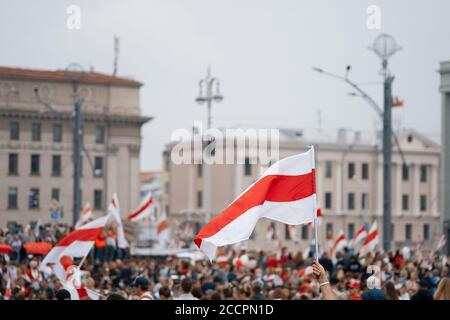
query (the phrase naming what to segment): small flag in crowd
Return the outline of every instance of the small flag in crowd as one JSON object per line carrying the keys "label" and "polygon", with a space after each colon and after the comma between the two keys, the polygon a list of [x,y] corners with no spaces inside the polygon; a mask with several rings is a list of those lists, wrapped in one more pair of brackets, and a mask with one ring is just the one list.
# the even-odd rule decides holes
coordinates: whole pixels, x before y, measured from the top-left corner
{"label": "small flag in crowd", "polygon": [[89,203],[86,203],[86,204],[75,226],[76,229],[80,228],[80,227],[89,222],[89,220],[93,218],[93,214],[92,209]]}
{"label": "small flag in crowd", "polygon": [[158,241],[161,243],[168,241],[170,236],[170,231],[167,217],[165,213],[162,213],[157,222],[157,233]]}
{"label": "small flag in crowd", "polygon": [[129,245],[127,240],[126,240],[121,218],[120,213],[120,208],[117,194],[115,193],[114,192],[111,202],[109,206],[108,211],[114,218],[118,226],[117,230],[118,242],[118,247],[121,248],[127,248]]}
{"label": "small flag in crowd", "polygon": [[439,240],[436,246],[436,250],[434,251],[438,251],[443,247],[444,247],[446,243],[446,239],[445,235],[442,235]]}
{"label": "small flag in crowd", "polygon": [[367,237],[365,238],[363,246],[360,251],[360,255],[364,256],[368,254],[369,253],[373,253],[379,241],[378,229],[376,220],[374,222],[369,230]]}
{"label": "small flag in crowd", "polygon": [[348,243],[344,233],[341,229],[333,245],[333,246],[330,251],[330,257],[333,259],[335,259],[336,253],[338,252],[348,245]]}
{"label": "small flag in crowd", "polygon": [[353,239],[352,238],[349,244],[349,247],[353,247],[357,244],[363,243],[363,242],[367,236],[367,232],[365,226],[363,225],[356,233]]}
{"label": "small flag in crowd", "polygon": [[250,186],[221,213],[206,224],[194,240],[195,244],[207,255],[210,260],[214,258],[217,247],[232,244],[249,239],[259,219],[266,218],[292,225],[305,224],[314,219],[316,207],[315,170],[314,157],[314,150],[312,148],[305,153],[288,157],[279,161],[267,169],[261,178]]}
{"label": "small flag in crowd", "polygon": [[64,256],[77,257],[84,257],[88,254],[95,242],[98,236],[102,231],[110,216],[108,215],[92,221],[89,223],[70,233],[57,243],[47,255],[42,262],[41,265],[45,266],[48,264],[60,264],[60,258]]}
{"label": "small flag in crowd", "polygon": [[137,209],[133,212],[128,215],[128,220],[133,222],[140,221],[148,217],[154,218],[153,217],[155,209],[155,205],[153,201],[151,193],[148,193],[147,195]]}

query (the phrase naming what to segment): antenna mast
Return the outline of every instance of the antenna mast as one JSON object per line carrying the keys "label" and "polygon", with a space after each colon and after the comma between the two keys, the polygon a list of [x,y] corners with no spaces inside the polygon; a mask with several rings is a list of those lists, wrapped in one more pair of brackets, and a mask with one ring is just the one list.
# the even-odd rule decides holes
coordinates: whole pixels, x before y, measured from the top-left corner
{"label": "antenna mast", "polygon": [[118,66],[118,62],[119,52],[120,42],[119,37],[115,36],[114,37],[114,54],[113,71],[113,76],[116,76],[117,74]]}

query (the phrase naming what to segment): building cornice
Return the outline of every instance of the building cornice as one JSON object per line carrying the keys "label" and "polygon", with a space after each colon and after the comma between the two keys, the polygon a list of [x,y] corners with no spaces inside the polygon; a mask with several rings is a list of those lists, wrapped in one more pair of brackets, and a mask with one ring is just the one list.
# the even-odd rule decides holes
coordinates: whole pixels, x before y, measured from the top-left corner
{"label": "building cornice", "polygon": [[[153,120],[153,117],[143,116],[130,115],[130,116],[123,115],[93,114],[86,113],[82,115],[83,121],[90,122],[108,123],[115,124],[129,124],[142,125],[149,121]],[[26,111],[10,110],[0,110],[0,118],[21,119],[51,120],[68,121],[72,121],[73,117],[71,114],[67,113],[41,112]]]}

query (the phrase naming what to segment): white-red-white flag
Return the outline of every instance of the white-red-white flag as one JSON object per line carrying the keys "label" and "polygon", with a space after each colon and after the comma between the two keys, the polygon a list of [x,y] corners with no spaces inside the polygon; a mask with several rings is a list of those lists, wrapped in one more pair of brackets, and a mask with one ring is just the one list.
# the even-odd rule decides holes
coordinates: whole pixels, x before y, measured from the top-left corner
{"label": "white-red-white flag", "polygon": [[340,230],[340,231],[330,251],[330,257],[334,259],[336,255],[337,251],[338,252],[348,245],[348,242],[346,238],[343,230]]}
{"label": "white-red-white flag", "polygon": [[80,228],[83,225],[89,222],[89,220],[93,218],[93,212],[91,207],[89,203],[86,203],[86,204],[75,226],[76,229]]}
{"label": "white-red-white flag", "polygon": [[[320,226],[322,223],[322,213],[320,208],[319,207],[316,211],[316,221],[318,226]],[[314,221],[311,221],[306,224],[309,226],[315,227],[314,226]]]}
{"label": "white-red-white flag", "polygon": [[358,230],[355,235],[351,240],[349,244],[350,247],[354,247],[356,244],[363,243],[363,242],[367,236],[367,231],[364,225],[358,229]]}
{"label": "white-red-white flag", "polygon": [[157,232],[158,242],[161,244],[167,244],[167,241],[168,243],[170,237],[170,233],[169,222],[165,213],[162,213],[157,222]]}
{"label": "white-red-white flag", "polygon": [[446,243],[446,239],[445,235],[442,235],[439,240],[436,246],[436,247],[435,251],[439,251],[442,247],[444,247]]}
{"label": "white-red-white flag", "polygon": [[369,253],[373,253],[379,241],[379,237],[377,223],[375,220],[374,222],[369,230],[368,234],[364,241],[364,243],[360,251],[360,255],[363,256],[367,255]]}
{"label": "white-red-white flag", "polygon": [[102,231],[110,216],[108,215],[92,221],[77,229],[70,233],[57,243],[47,255],[40,265],[45,266],[48,264],[60,264],[60,258],[64,256],[75,257],[79,258],[84,257],[88,254],[95,242],[98,236]]}
{"label": "white-red-white flag", "polygon": [[71,300],[82,300],[86,297],[89,297],[91,301],[92,300],[100,300],[101,296],[98,292],[95,291],[88,288],[80,287],[82,288],[67,288],[65,289],[69,291],[71,298]]}
{"label": "white-red-white flag", "polygon": [[195,244],[212,260],[215,256],[217,247],[232,244],[249,239],[259,219],[266,218],[291,225],[304,224],[314,219],[316,207],[315,168],[314,155],[314,149],[312,148],[304,153],[288,157],[279,161],[267,169],[259,179],[249,187],[223,211],[204,226],[194,240]]}
{"label": "white-red-white flag", "polygon": [[128,242],[125,237],[125,233],[123,227],[122,220],[120,214],[120,208],[117,194],[115,193],[114,193],[111,200],[108,210],[109,213],[114,217],[115,221],[117,224],[117,231],[118,247],[121,248],[126,248],[129,246]]}
{"label": "white-red-white flag", "polygon": [[128,220],[133,222],[140,221],[148,217],[154,218],[155,206],[151,193],[148,193],[147,195],[136,210],[128,215]]}

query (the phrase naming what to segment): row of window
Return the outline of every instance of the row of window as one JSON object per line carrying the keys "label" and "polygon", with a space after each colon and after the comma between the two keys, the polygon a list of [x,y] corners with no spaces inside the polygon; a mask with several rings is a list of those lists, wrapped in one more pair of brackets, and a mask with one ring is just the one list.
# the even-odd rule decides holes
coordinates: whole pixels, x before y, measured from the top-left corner
{"label": "row of window", "polygon": [[[19,175],[19,155],[16,153],[10,153],[8,160],[8,174],[11,176],[15,176]],[[62,159],[61,155],[52,155],[51,170],[52,176],[57,177],[61,176],[62,172]],[[40,175],[40,168],[41,158],[40,154],[31,154],[30,159],[30,175]],[[94,177],[103,177],[103,157],[97,155],[94,159],[94,171],[93,173]],[[81,168],[81,172],[83,171]]]}
{"label": "row of window", "polygon": [[[41,131],[42,133],[41,123],[37,122],[31,122],[31,141],[41,141]],[[52,129],[52,138],[53,142],[62,142],[63,138],[63,128],[62,124],[53,124]],[[12,121],[14,122],[10,122],[10,139],[15,141],[20,140],[20,123],[16,121]],[[98,144],[103,144],[105,141],[105,128],[102,126],[96,126],[95,131],[95,142]]]}
{"label": "row of window", "polygon": [[[356,194],[350,191],[347,196],[347,210],[355,210],[355,200]],[[332,209],[332,192],[325,192],[324,197],[324,209]],[[410,198],[408,194],[402,194],[402,210],[405,211],[409,210],[410,204]],[[427,196],[422,194],[421,194],[419,198],[420,205],[420,211],[427,211]],[[368,208],[368,193],[361,193],[361,209],[364,210]]]}
{"label": "row of window", "polygon": [[[30,188],[28,194],[28,209],[36,210],[40,209],[40,188]],[[9,187],[7,197],[7,208],[11,210],[18,209],[18,187]],[[97,188],[94,192],[94,209],[103,209],[103,191]],[[51,188],[51,197],[50,201],[53,200],[61,201],[61,192],[59,188]]]}
{"label": "row of window", "polygon": [[[245,159],[244,166],[244,175],[247,176],[251,176],[252,174],[252,163],[251,165],[250,160],[247,156]],[[197,167],[197,177],[201,178],[203,175],[203,166],[202,164],[198,164]]]}
{"label": "row of window", "polygon": [[[424,165],[420,165],[420,182],[427,182],[428,178],[428,165],[422,164]],[[348,162],[348,179],[353,179],[357,176],[356,171],[356,164],[353,162]],[[361,168],[361,179],[365,180],[369,180],[369,163],[362,163]],[[332,161],[325,161],[325,178],[332,178]],[[402,167],[402,181],[409,181],[409,166],[405,164]]]}

